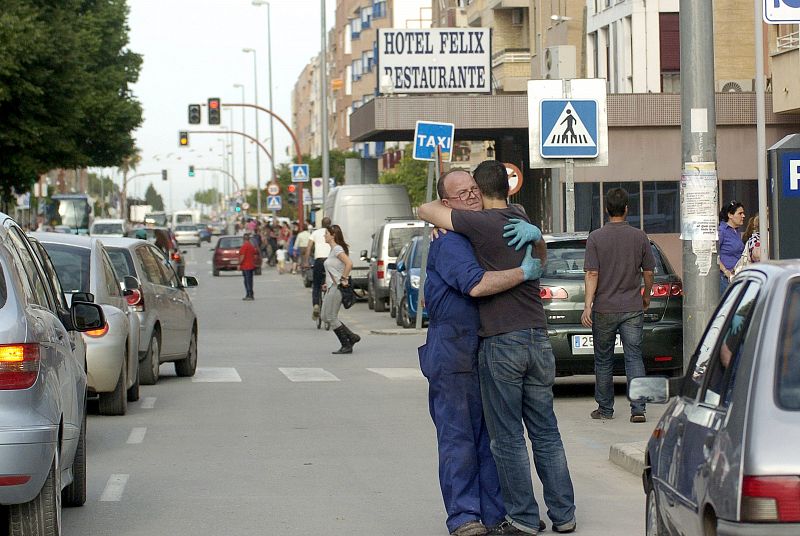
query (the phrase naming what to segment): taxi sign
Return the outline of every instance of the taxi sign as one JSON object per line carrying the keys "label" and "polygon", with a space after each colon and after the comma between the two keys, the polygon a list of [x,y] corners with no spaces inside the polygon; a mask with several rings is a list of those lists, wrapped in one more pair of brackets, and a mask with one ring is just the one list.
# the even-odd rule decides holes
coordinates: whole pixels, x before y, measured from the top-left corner
{"label": "taxi sign", "polygon": [[443,162],[451,162],[455,125],[451,123],[444,123],[417,121],[415,130],[414,139],[413,160],[437,161],[437,146],[441,148],[441,158]]}

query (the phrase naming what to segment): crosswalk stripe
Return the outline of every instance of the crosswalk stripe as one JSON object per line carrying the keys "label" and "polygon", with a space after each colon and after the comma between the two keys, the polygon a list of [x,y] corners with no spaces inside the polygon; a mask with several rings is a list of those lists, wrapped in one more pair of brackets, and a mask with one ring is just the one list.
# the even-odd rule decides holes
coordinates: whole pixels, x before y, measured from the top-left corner
{"label": "crosswalk stripe", "polygon": [[158,397],[145,397],[140,404],[140,408],[143,409],[153,409],[156,401]]}
{"label": "crosswalk stripe", "polygon": [[192,382],[207,382],[211,383],[232,382],[240,382],[242,381],[236,369],[231,367],[197,367],[195,374],[192,378]]}
{"label": "crosswalk stripe", "polygon": [[279,367],[280,372],[286,376],[291,382],[318,382],[341,381],[338,377],[322,368],[311,368],[289,367]]}
{"label": "crosswalk stripe", "polygon": [[109,478],[102,494],[99,500],[102,502],[117,502],[121,500],[123,494],[130,475],[128,474],[112,474]]}
{"label": "crosswalk stripe", "polygon": [[415,380],[424,379],[424,376],[418,368],[368,368],[369,371],[393,380]]}
{"label": "crosswalk stripe", "polygon": [[130,444],[138,444],[142,443],[146,434],[147,428],[145,427],[136,427],[131,430],[127,443]]}

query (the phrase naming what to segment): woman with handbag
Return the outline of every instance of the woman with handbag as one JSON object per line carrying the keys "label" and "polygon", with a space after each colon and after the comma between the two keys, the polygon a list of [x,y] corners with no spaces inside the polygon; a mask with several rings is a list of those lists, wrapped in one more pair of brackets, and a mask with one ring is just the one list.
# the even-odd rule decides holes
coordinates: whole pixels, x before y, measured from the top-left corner
{"label": "woman with handbag", "polygon": [[351,292],[349,275],[352,269],[353,264],[349,257],[349,245],[345,242],[341,228],[337,225],[326,226],[325,241],[331,246],[331,251],[324,263],[326,282],[323,286],[324,296],[321,311],[322,320],[330,325],[342,345],[339,350],[332,352],[334,354],[352,354],[354,344],[360,341],[360,337],[344,325],[337,317],[342,304],[342,289],[347,293]]}

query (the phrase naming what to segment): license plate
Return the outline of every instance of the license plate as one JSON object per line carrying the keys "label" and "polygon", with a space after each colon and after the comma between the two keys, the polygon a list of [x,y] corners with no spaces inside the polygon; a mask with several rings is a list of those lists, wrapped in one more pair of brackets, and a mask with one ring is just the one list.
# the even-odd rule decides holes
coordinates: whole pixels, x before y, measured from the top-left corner
{"label": "license plate", "polygon": [[[593,335],[572,335],[572,350],[573,354],[594,354]],[[618,333],[615,340],[614,353],[623,353],[623,348],[620,335]]]}

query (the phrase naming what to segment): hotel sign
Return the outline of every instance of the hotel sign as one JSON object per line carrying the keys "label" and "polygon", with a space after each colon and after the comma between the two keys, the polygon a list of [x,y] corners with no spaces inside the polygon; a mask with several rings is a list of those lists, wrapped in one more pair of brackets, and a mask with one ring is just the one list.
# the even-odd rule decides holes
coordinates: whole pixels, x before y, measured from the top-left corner
{"label": "hotel sign", "polygon": [[491,31],[487,28],[432,28],[428,29],[378,29],[378,56],[377,60],[379,92],[383,94],[404,93],[428,94],[433,93],[491,93]]}

